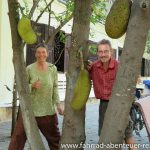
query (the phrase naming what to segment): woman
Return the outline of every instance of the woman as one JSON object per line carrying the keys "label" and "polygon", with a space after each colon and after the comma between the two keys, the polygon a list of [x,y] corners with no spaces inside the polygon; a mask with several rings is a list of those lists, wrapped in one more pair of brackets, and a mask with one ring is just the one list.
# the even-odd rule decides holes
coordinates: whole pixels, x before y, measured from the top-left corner
{"label": "woman", "polygon": [[[28,66],[27,69],[28,80],[31,94],[31,105],[39,128],[47,140],[49,146],[51,150],[58,150],[58,148],[60,137],[60,133],[58,127],[57,128],[58,123],[58,119],[56,114],[55,107],[56,106],[59,114],[63,114],[63,111],[60,106],[59,99],[57,83],[57,71],[56,67],[52,64],[46,62],[47,56],[48,58],[48,53],[46,45],[42,44],[39,44],[36,48],[35,56],[36,58],[36,62]],[[26,140],[26,135],[24,130],[22,117],[20,112],[17,122],[9,147],[9,150],[23,150]]]}

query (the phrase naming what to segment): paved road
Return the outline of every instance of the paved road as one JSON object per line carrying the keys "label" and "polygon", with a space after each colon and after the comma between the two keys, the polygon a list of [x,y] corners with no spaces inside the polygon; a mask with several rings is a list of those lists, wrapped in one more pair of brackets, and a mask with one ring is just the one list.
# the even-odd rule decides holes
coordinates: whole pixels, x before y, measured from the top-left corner
{"label": "paved road", "polygon": [[[92,144],[96,144],[98,141],[98,137],[97,133],[98,129],[98,102],[90,102],[87,104],[86,115],[86,143]],[[7,150],[10,140],[11,122],[9,121],[10,122],[5,122],[0,124],[0,150]],[[148,142],[147,134],[145,128],[141,131],[141,137],[138,136],[134,134],[134,135],[136,139],[137,143],[143,144]],[[62,127],[62,123],[63,117],[61,116],[59,116],[59,127],[61,132]],[[46,149],[48,150],[48,146],[46,141],[43,137],[43,139],[46,146]],[[25,150],[29,150],[28,142],[27,144],[26,142]],[[140,148],[140,150],[149,150],[145,148],[144,148]],[[86,150],[88,150],[87,148]]]}

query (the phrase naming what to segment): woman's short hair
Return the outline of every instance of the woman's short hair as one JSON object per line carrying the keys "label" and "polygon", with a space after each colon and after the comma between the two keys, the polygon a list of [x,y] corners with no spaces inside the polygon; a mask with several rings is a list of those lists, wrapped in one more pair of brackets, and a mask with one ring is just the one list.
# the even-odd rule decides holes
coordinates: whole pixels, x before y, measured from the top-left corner
{"label": "woman's short hair", "polygon": [[37,46],[35,48],[36,51],[39,47],[45,48],[48,52],[48,46],[44,43],[41,43],[37,44]]}

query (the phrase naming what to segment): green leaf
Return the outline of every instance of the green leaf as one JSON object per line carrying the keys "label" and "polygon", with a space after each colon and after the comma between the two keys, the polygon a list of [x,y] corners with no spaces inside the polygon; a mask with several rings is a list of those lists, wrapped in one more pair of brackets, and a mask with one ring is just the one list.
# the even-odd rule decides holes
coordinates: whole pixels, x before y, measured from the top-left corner
{"label": "green leaf", "polygon": [[89,52],[94,55],[97,53],[97,45],[95,44],[91,44],[89,47]]}
{"label": "green leaf", "polygon": [[82,45],[79,49],[79,51],[81,51],[85,50],[85,49]]}

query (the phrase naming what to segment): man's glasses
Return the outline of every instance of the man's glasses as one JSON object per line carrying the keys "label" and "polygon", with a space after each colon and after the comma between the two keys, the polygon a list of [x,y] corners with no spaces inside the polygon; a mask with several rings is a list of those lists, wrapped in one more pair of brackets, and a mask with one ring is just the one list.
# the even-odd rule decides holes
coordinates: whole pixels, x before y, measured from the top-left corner
{"label": "man's glasses", "polygon": [[111,51],[109,50],[103,50],[105,51],[99,50],[98,53],[101,54],[107,54]]}

